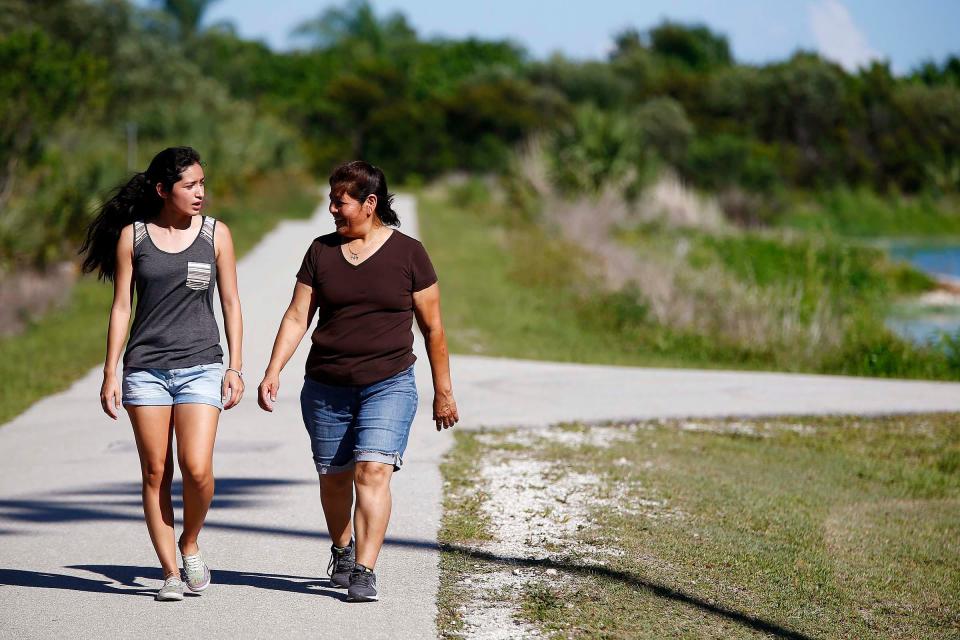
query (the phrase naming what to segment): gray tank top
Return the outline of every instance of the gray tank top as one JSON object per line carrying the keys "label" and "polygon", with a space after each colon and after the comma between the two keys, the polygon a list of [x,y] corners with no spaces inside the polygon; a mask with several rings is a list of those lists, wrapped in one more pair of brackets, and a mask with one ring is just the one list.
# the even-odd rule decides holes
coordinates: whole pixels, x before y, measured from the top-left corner
{"label": "gray tank top", "polygon": [[188,248],[178,253],[167,253],[154,245],[143,222],[135,222],[133,263],[137,300],[134,319],[124,357],[124,368],[175,369],[222,362],[223,352],[220,345],[220,336],[213,309],[213,297],[216,285],[216,258],[214,248],[215,218],[204,216],[198,236]]}

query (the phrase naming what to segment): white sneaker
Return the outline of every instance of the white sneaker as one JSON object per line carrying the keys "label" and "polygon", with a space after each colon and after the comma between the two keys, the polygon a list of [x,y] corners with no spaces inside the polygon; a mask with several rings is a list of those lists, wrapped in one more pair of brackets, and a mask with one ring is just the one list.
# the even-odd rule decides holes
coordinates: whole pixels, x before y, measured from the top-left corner
{"label": "white sneaker", "polygon": [[189,589],[194,592],[201,592],[209,586],[211,581],[211,574],[198,548],[197,554],[191,555],[186,555],[181,552],[183,563],[183,567],[186,578],[186,584]]}
{"label": "white sneaker", "polygon": [[155,597],[156,601],[182,601],[184,597],[184,585],[178,574],[172,574],[166,577],[163,585],[160,589]]}

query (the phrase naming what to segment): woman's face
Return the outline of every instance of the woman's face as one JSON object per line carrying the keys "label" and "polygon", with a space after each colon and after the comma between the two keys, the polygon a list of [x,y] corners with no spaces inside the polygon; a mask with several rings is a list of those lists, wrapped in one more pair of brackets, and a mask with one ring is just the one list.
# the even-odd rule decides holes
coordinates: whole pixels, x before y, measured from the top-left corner
{"label": "woman's face", "polygon": [[362,203],[354,198],[344,190],[340,192],[331,191],[329,211],[334,218],[337,232],[343,235],[352,237],[367,233],[374,222],[376,196],[370,196]]}
{"label": "woman's face", "polygon": [[169,208],[182,215],[196,215],[200,213],[204,197],[204,175],[203,168],[198,164],[193,164],[182,172],[180,180],[173,184],[168,194],[159,183],[157,189],[159,194],[165,201],[165,207]]}

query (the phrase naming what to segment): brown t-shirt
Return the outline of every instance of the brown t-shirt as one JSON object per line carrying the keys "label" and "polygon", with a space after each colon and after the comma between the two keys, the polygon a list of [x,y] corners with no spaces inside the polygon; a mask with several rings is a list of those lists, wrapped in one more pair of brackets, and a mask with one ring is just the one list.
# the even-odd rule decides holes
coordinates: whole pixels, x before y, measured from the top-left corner
{"label": "brown t-shirt", "polygon": [[437,282],[437,277],[427,253],[419,241],[394,230],[391,235],[375,253],[358,265],[349,264],[340,247],[347,240],[335,232],[316,238],[307,251],[297,276],[298,281],[313,288],[316,298],[318,319],[306,365],[306,376],[324,384],[341,385],[368,385],[388,378],[404,370],[416,361],[412,350],[413,294]]}

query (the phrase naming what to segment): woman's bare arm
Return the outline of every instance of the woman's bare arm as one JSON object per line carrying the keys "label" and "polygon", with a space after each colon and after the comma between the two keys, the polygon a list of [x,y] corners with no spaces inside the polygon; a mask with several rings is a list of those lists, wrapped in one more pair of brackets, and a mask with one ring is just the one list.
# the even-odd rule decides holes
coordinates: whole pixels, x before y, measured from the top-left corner
{"label": "woman's bare arm", "polygon": [[279,379],[280,373],[290,359],[306,333],[316,309],[316,302],[312,287],[299,282],[295,286],[290,304],[281,321],[274,344],[270,360],[259,388],[258,403],[265,411],[272,411],[279,389]]}
{"label": "woman's bare arm", "polygon": [[[215,225],[214,242],[216,249],[217,273],[217,282],[224,321],[224,325],[229,353],[228,368],[242,372],[243,360],[242,353],[243,331],[243,322],[238,287],[235,252],[229,227],[221,221]],[[225,411],[237,405],[242,398],[245,386],[241,376],[234,371],[227,370],[224,374],[221,393]]]}
{"label": "woman's bare arm", "polygon": [[460,418],[453,394],[448,352],[440,310],[440,298],[439,285],[435,284],[413,294],[414,309],[418,325],[424,337],[431,368],[434,391],[433,416],[437,429],[453,427]]}
{"label": "woman's bare arm", "polygon": [[101,406],[104,412],[114,420],[118,419],[121,402],[121,392],[117,374],[117,367],[121,351],[126,340],[131,312],[131,303],[133,295],[133,225],[128,225],[121,232],[116,251],[116,268],[114,276],[114,293],[107,334],[107,346],[103,372],[103,381],[100,393]]}

